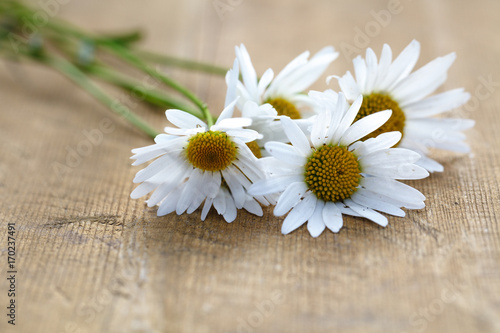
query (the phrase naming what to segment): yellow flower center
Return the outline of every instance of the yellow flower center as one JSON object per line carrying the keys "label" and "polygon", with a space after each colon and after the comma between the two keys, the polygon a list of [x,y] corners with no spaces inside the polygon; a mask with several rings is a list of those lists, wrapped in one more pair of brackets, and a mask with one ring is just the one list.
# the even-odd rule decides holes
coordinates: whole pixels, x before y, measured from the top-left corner
{"label": "yellow flower center", "polygon": [[265,103],[268,103],[272,105],[279,115],[287,116],[291,118],[292,119],[301,119],[301,115],[295,105],[287,100],[280,97],[276,98],[272,98],[265,101]]}
{"label": "yellow flower center", "polygon": [[389,109],[392,110],[392,114],[388,121],[378,129],[361,139],[364,140],[378,136],[380,134],[393,131],[398,131],[404,134],[405,119],[406,118],[404,113],[399,106],[399,104],[386,94],[378,93],[373,93],[363,97],[363,103],[354,121],[356,121],[364,117],[375,113],[381,111]]}
{"label": "yellow flower center", "polygon": [[351,197],[356,190],[361,178],[361,172],[359,164],[355,155],[344,147],[334,146],[328,146],[324,145],[317,149],[308,160],[305,169],[305,181],[309,189],[315,194],[319,200],[336,202]]}
{"label": "yellow flower center", "polygon": [[246,144],[254,155],[255,157],[260,158],[262,157],[261,151],[256,141],[255,140],[247,143]]}
{"label": "yellow flower center", "polygon": [[186,151],[187,157],[189,161],[194,167],[207,171],[220,171],[226,168],[235,160],[237,148],[231,140],[225,133],[218,131],[210,131],[206,132],[198,133],[190,138],[188,144]]}

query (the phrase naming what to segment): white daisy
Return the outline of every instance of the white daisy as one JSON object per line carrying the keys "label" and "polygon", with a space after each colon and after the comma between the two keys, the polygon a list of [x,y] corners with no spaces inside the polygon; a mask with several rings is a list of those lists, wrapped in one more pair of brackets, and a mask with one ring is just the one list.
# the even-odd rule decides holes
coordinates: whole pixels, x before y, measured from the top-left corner
{"label": "white daisy", "polygon": [[427,156],[429,148],[435,148],[459,152],[468,152],[469,148],[465,142],[465,136],[461,131],[473,127],[475,121],[468,119],[434,118],[432,117],[460,106],[468,101],[471,95],[461,88],[430,96],[433,92],[445,82],[448,70],[456,58],[455,53],[451,53],[443,57],[439,57],[412,73],[420,52],[420,44],[414,39],[393,62],[392,51],[388,45],[384,45],[379,62],[372,49],[368,48],[366,52],[366,60],[359,56],[353,60],[356,79],[349,71],[338,80],[341,89],[349,100],[355,100],[360,94],[365,96],[357,119],[381,110],[390,109],[394,112],[388,122],[368,137],[373,137],[381,133],[397,130],[403,133],[402,139],[396,146],[410,149],[420,153],[422,157],[417,163],[431,172],[443,171],[443,166]]}
{"label": "white daisy", "polygon": [[362,96],[358,97],[350,107],[343,94],[336,95],[330,91],[325,93],[315,93],[310,95],[323,99],[318,102],[325,110],[319,114],[313,124],[310,137],[306,136],[294,122],[284,117],[281,122],[292,145],[276,142],[268,142],[264,148],[273,156],[262,159],[271,175],[268,180],[256,182],[248,191],[253,195],[267,195],[273,193],[281,193],[274,211],[275,216],[281,216],[289,212],[282,225],[282,233],[288,234],[306,222],[311,236],[318,237],[327,226],[332,232],[338,232],[343,225],[342,214],[364,217],[382,226],[386,226],[388,222],[386,217],[376,211],[398,216],[404,216],[405,212],[399,208],[417,209],[423,208],[425,197],[418,191],[409,186],[399,182],[395,179],[420,179],[428,176],[428,171],[414,164],[420,157],[415,151],[399,148],[390,148],[401,139],[400,132],[387,132],[364,142],[358,141],[378,128],[390,118],[392,111],[386,110],[370,115],[354,123],[353,122],[362,103]]}
{"label": "white daisy", "polygon": [[[242,80],[237,82],[237,93],[239,97],[238,107],[246,117],[250,117],[254,122],[251,127],[264,135],[263,142],[274,140],[280,141],[283,137],[281,125],[275,121],[273,115],[284,115],[296,120],[300,127],[304,129],[311,123],[303,120],[314,115],[313,104],[311,98],[303,92],[320,77],[332,61],[334,61],[338,56],[333,47],[325,47],[308,60],[309,52],[304,52],[294,59],[275,77],[272,69],[267,69],[259,80],[245,46],[241,43],[240,47],[236,47],[236,57],[240,64]],[[260,109],[254,106],[248,108],[248,101],[253,101],[258,107],[267,103],[271,105]]]}
{"label": "white daisy", "polygon": [[[243,208],[256,215],[262,215],[262,209],[258,202],[267,205],[273,201],[263,196],[249,196],[247,190],[253,182],[265,178],[257,159],[246,144],[261,137],[259,133],[241,127],[251,125],[251,120],[246,118],[231,118],[236,101],[228,102],[234,95],[234,90],[229,87],[225,107],[215,124],[211,127],[196,117],[180,110],[166,110],[166,117],[176,127],[165,127],[166,134],[156,136],[154,145],[132,150],[135,155],[131,157],[136,160],[132,165],[138,165],[153,159],[157,159],[144,169],[139,171],[134,179],[134,183],[141,183],[131,194],[132,199],[139,198],[154,191],[147,203],[149,207],[159,205],[157,213],[159,217],[175,211],[179,215],[185,212],[192,213],[204,202],[201,219],[205,219],[212,205],[227,222],[232,222],[236,218],[237,210]],[[231,75],[237,79],[237,70]]]}

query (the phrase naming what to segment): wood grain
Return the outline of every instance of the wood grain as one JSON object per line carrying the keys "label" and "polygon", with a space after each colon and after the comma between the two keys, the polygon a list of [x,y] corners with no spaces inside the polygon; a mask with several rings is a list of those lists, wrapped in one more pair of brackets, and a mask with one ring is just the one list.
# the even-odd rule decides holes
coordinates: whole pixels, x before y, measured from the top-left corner
{"label": "wood grain", "polygon": [[[464,86],[478,102],[453,114],[477,120],[475,129],[467,132],[472,154],[434,154],[445,165],[445,172],[411,184],[427,195],[427,208],[408,212],[405,218],[389,217],[389,226],[385,229],[358,218],[345,218],[345,227],[338,235],[327,232],[313,240],[304,227],[284,237],[280,232],[282,218],[276,218],[268,208],[262,219],[240,211],[236,222],[228,224],[212,212],[203,223],[199,214],[159,217],[140,200],[131,200],[132,179],[138,168],[130,166],[130,149],[150,144],[149,140],[54,72],[38,66],[0,62],[0,126],[1,266],[6,271],[7,222],[17,223],[18,297],[17,326],[6,324],[7,282],[3,272],[0,281],[1,332],[434,332],[500,332],[500,235],[498,223],[500,166],[500,106],[499,23],[500,2],[492,0],[473,1],[400,1],[400,10],[365,43],[379,52],[386,41],[398,53],[413,37],[423,44],[419,65],[455,50],[458,56],[443,90]],[[211,0],[161,1],[69,1],[56,14],[99,32],[142,26],[147,35],[144,48],[230,66],[234,56],[234,45],[244,42],[260,74],[269,66],[278,70],[304,49],[315,52],[325,45],[355,44],[357,29],[364,30],[381,10],[388,10],[388,1],[228,1],[234,7],[220,18]],[[226,86],[221,78],[175,71],[170,73],[197,92],[215,111],[222,106]],[[165,125],[163,110],[135,106],[135,110],[160,129]],[[104,121],[112,126],[99,143],[88,146],[84,131],[98,130]],[[68,164],[68,155],[80,146],[87,145],[89,154],[71,162],[63,174],[53,168],[55,163]],[[339,75],[353,67],[344,52],[328,71]],[[129,95],[110,90],[123,102],[134,104]],[[483,81],[491,80],[496,83],[485,88]],[[325,89],[321,83],[314,88]]]}

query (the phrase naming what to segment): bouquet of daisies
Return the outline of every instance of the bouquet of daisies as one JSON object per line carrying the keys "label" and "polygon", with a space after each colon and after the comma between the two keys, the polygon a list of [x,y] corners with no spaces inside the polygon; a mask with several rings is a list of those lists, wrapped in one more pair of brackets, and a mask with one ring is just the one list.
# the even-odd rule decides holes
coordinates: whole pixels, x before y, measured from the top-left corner
{"label": "bouquet of daisies", "polygon": [[[470,95],[461,88],[431,95],[445,81],[448,70],[455,58],[454,53],[436,59],[417,70],[413,70],[419,56],[420,44],[413,40],[393,61],[390,46],[384,45],[379,61],[372,48],[367,50],[365,59],[359,56],[353,60],[355,76],[348,72],[342,76],[328,76],[327,83],[336,78],[341,90],[306,91],[338,56],[333,47],[326,47],[309,59],[309,52],[305,52],[294,59],[275,76],[272,69],[268,69],[259,78],[244,45],[236,47],[236,57],[233,68],[226,74],[227,90],[225,108],[215,122],[210,118],[205,121],[180,110],[166,110],[167,119],[176,127],[165,127],[165,133],[157,136],[153,145],[133,150],[136,165],[156,160],[138,173],[133,182],[140,183],[131,196],[136,199],[152,192],[147,202],[148,206],[158,205],[158,215],[191,213],[202,206],[201,219],[205,219],[212,206],[228,223],[236,220],[238,208],[260,216],[263,212],[261,206],[274,205],[275,216],[285,216],[281,230],[286,235],[306,223],[311,236],[317,237],[327,228],[337,233],[343,226],[343,214],[365,218],[383,226],[387,226],[388,220],[382,213],[403,217],[406,213],[401,209],[420,209],[425,207],[423,193],[399,181],[426,178],[430,172],[443,171],[443,166],[428,156],[429,148],[468,152],[462,131],[473,126],[473,120],[434,117],[466,103]],[[438,130],[441,134],[437,140],[435,134]]]}
{"label": "bouquet of daisies", "polygon": [[[327,46],[312,56],[307,51],[293,59],[277,74],[270,68],[259,76],[244,45],[235,47],[236,58],[230,70],[207,64],[145,52],[134,45],[141,35],[137,32],[115,35],[94,35],[54,17],[40,26],[35,10],[17,0],[3,0],[0,5],[0,51],[8,59],[33,61],[50,67],[59,72],[155,140],[153,145],[132,150],[133,165],[149,164],[137,173],[133,181],[139,184],[131,194],[132,199],[148,196],[148,207],[158,206],[157,215],[190,214],[201,209],[201,220],[205,219],[212,208],[228,222],[235,221],[240,208],[259,216],[263,215],[263,207],[272,205],[275,216],[285,216],[281,230],[286,235],[306,223],[311,236],[317,237],[327,228],[336,233],[343,227],[343,214],[371,220],[381,226],[387,226],[386,214],[403,217],[406,209],[424,209],[424,195],[400,180],[423,179],[433,172],[443,172],[443,166],[429,156],[430,149],[441,149],[464,153],[469,150],[463,132],[474,125],[473,120],[445,118],[442,114],[466,103],[471,95],[460,88],[433,94],[446,80],[448,70],[456,58],[454,53],[439,57],[415,71],[421,45],[413,40],[394,60],[390,46],[384,44],[380,57],[370,48],[353,60],[354,73],[327,76],[324,91],[308,91],[309,87],[321,77],[338,55],[333,47]],[[159,63],[168,66],[225,75],[227,90],[224,109],[215,116],[203,101],[188,89],[154,67]],[[143,101],[167,109],[166,116],[171,125],[160,134],[131,110],[100,88],[96,80],[117,86],[137,96]],[[155,85],[147,85],[113,67],[117,60],[154,79]],[[327,87],[335,79],[340,89],[335,91]],[[156,87],[161,84],[171,89],[167,92]],[[172,90],[182,98],[172,96]]]}

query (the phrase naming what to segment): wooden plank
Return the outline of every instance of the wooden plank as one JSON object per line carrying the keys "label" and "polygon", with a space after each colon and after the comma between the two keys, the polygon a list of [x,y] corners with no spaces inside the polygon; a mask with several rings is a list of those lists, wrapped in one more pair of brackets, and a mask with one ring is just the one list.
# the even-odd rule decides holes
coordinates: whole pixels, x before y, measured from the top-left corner
{"label": "wooden plank", "polygon": [[[203,223],[198,212],[188,215],[159,217],[140,200],[129,199],[136,167],[130,166],[130,149],[151,144],[149,140],[58,75],[37,66],[0,63],[1,114],[0,133],[1,260],[5,272],[7,251],[7,222],[17,224],[17,327],[7,325],[5,313],[0,323],[0,332],[431,332],[495,332],[500,330],[500,234],[498,225],[500,165],[499,104],[499,1],[400,1],[399,12],[380,22],[380,12],[389,10],[389,1],[219,1],[233,5],[231,10],[219,15],[212,1],[149,1],[147,6],[135,1],[91,1],[62,4],[56,14],[98,31],[144,26],[147,35],[146,48],[230,66],[234,56],[233,46],[244,42],[260,74],[270,66],[276,72],[303,50],[317,51],[326,44],[374,48],[378,54],[385,41],[398,53],[413,37],[423,44],[419,65],[455,50],[459,56],[443,89],[465,87],[478,103],[469,110],[455,111],[455,115],[476,119],[476,127],[467,133],[473,151],[470,155],[435,154],[445,164],[445,172],[411,183],[428,197],[426,209],[409,211],[405,218],[389,217],[389,226],[384,229],[359,218],[345,218],[345,227],[338,235],[327,232],[313,240],[304,228],[284,237],[280,232],[282,218],[276,218],[268,208],[262,219],[240,211],[238,220],[229,225],[212,212]],[[226,86],[223,79],[172,71],[175,76],[209,102],[213,110],[221,110]],[[137,106],[136,111],[160,128],[166,124],[163,111]],[[329,74],[340,74],[352,69],[347,51],[331,66]],[[0,305],[6,312],[8,281],[4,277],[0,281]],[[374,30],[362,46],[357,31]],[[84,133],[100,131],[102,138],[92,143]],[[121,100],[132,105],[131,96],[111,90]],[[71,153],[80,147],[90,152],[77,158]],[[63,174],[54,164],[71,165]],[[320,82],[314,89],[325,89]]]}

